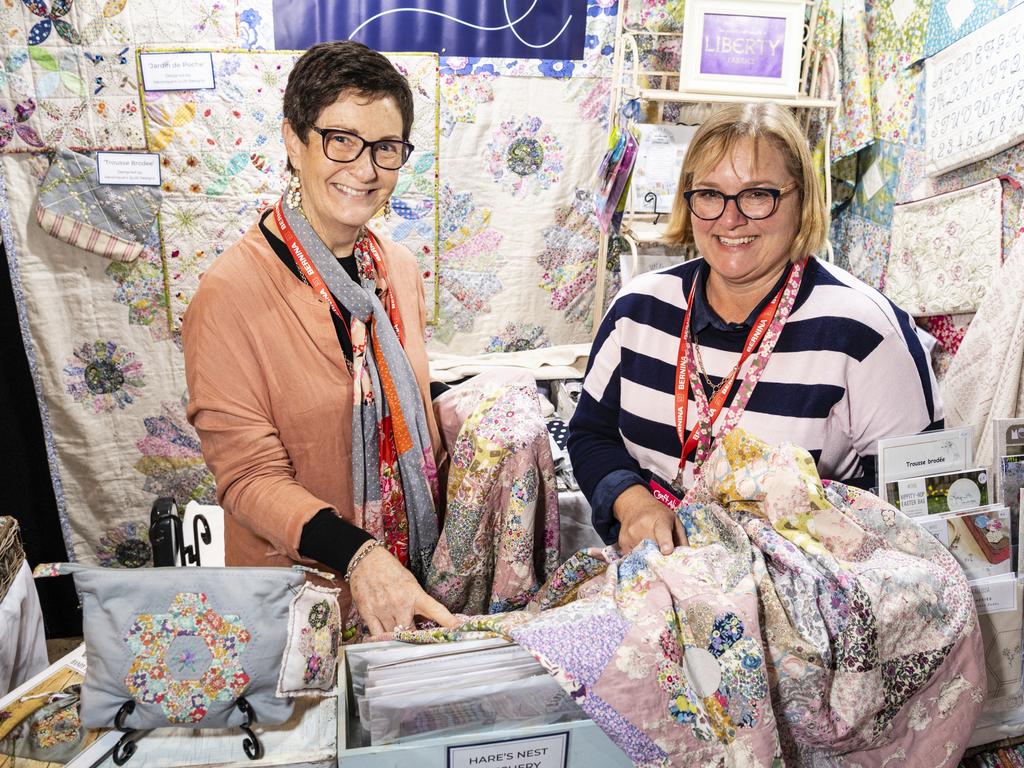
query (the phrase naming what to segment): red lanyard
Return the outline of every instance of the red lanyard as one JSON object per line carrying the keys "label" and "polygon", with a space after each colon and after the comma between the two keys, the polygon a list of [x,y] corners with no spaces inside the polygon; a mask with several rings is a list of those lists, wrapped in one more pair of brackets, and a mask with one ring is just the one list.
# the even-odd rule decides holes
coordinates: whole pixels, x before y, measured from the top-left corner
{"label": "red lanyard", "polygon": [[356,242],[356,248],[365,253],[369,254],[378,275],[388,287],[386,294],[387,303],[386,311],[402,347],[404,348],[404,331],[396,299],[395,291],[391,288],[386,267],[382,257],[379,244],[372,232],[367,227],[364,238]]}
{"label": "red lanyard", "polygon": [[[679,465],[682,470],[688,458],[697,447],[698,432],[697,425],[686,439],[686,422],[689,393],[689,373],[687,363],[687,346],[689,342],[691,312],[697,282],[700,278],[699,272],[695,277],[688,298],[679,347],[676,374],[675,405],[677,434],[683,447]],[[709,429],[718,417],[735,383],[735,380],[747,359],[757,349],[774,318],[786,287],[792,274],[793,267],[791,266],[783,285],[774,297],[764,308],[750,330],[739,361],[722,384],[717,392],[709,403]]]}
{"label": "red lanyard", "polygon": [[[298,268],[304,275],[309,284],[322,298],[328,302],[331,309],[339,318],[344,319],[340,310],[321,275],[311,261],[284,216],[280,198],[274,206],[275,221],[284,241]],[[387,272],[380,251],[379,245],[370,231],[366,230],[365,243],[356,243],[361,250],[369,254],[380,277],[387,283]],[[387,290],[387,313],[401,344],[404,348],[404,334],[394,290]]]}

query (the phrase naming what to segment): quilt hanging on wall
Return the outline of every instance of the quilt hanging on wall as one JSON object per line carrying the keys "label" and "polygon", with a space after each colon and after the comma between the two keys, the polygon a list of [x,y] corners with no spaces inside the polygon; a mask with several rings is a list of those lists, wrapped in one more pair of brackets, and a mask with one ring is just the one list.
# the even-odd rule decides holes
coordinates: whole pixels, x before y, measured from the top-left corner
{"label": "quilt hanging on wall", "polygon": [[885,293],[897,304],[916,316],[935,315],[976,311],[1000,265],[1002,212],[1000,181],[994,180],[917,202],[894,206],[891,249]]}

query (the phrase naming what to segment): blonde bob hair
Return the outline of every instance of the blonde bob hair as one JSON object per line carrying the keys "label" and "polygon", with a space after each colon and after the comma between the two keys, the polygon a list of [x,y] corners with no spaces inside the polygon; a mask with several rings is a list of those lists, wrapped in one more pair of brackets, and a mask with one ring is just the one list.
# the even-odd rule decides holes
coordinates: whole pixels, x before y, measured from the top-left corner
{"label": "blonde bob hair", "polygon": [[791,260],[795,261],[819,252],[825,245],[828,225],[823,193],[810,153],[807,139],[788,108],[774,104],[733,104],[717,110],[700,126],[689,146],[683,164],[665,241],[671,245],[694,245],[691,215],[682,193],[691,189],[695,178],[715,167],[744,139],[754,139],[754,163],[760,149],[766,143],[780,152],[787,171],[797,183],[801,199],[800,225],[792,245]]}

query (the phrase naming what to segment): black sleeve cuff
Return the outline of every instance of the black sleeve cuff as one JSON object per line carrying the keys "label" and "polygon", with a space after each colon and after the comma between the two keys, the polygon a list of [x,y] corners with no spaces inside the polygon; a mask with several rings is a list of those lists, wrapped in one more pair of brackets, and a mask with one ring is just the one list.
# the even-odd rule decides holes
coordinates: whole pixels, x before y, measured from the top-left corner
{"label": "black sleeve cuff", "polygon": [[352,557],[365,542],[373,538],[369,533],[339,517],[330,509],[322,509],[303,527],[299,545],[299,553],[304,557],[318,561],[340,573],[344,574]]}

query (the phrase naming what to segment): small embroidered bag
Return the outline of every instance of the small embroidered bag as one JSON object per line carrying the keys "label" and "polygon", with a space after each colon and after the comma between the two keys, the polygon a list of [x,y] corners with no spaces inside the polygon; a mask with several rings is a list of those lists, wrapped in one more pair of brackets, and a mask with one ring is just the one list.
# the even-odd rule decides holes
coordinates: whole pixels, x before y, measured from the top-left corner
{"label": "small embroidered bag", "polygon": [[158,186],[100,184],[94,157],[62,149],[55,153],[49,171],[40,185],[36,210],[36,219],[41,228],[52,236],[71,245],[117,261],[130,262],[141,256],[147,242],[152,239],[163,194]]}
{"label": "small embroidered bag", "polygon": [[[251,737],[243,742],[247,754],[255,759],[263,750],[248,726],[281,724],[292,715],[294,695],[327,695],[334,691],[337,654],[341,625],[336,591],[305,583],[304,568],[166,568],[112,569],[61,563],[37,566],[35,577],[73,574],[82,597],[87,669],[81,692],[81,722],[87,728],[115,727],[125,732],[162,727],[219,728],[238,726]],[[126,760],[135,749],[129,744]]]}

